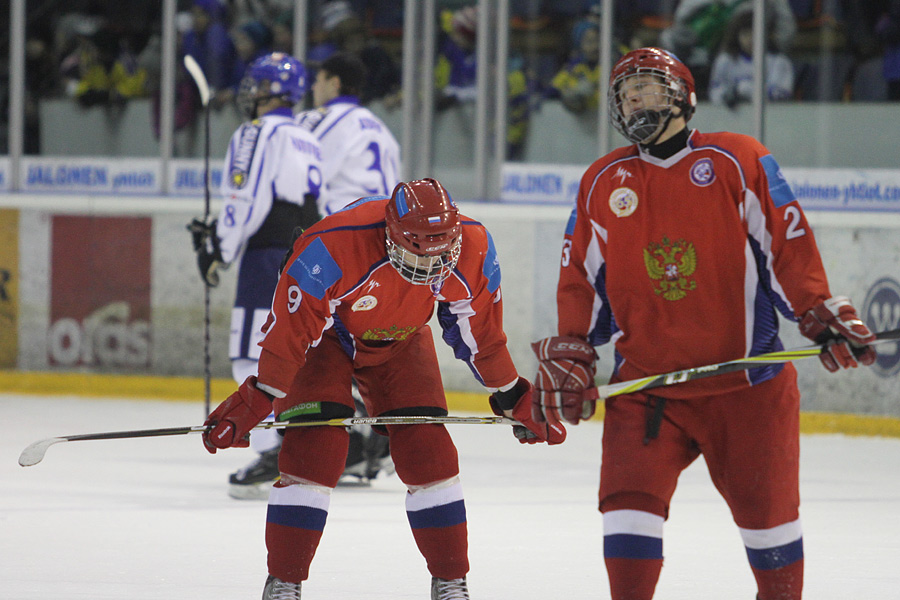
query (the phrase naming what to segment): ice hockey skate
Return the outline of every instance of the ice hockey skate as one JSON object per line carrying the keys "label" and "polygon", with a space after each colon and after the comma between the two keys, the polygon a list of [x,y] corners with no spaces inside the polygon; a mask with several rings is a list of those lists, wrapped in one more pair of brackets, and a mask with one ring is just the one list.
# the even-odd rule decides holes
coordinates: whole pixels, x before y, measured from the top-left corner
{"label": "ice hockey skate", "polygon": [[[396,471],[390,454],[389,442],[387,437],[376,432],[373,428],[363,425],[352,426],[350,432],[348,454],[344,470],[338,483],[339,486],[369,486],[379,473],[392,474]],[[355,381],[352,386],[352,393],[356,408],[355,416],[368,416],[365,406]]]}
{"label": "ice hockey skate", "polygon": [[470,598],[467,587],[467,582],[465,577],[459,579],[445,580],[433,576],[431,590],[431,600],[469,600]]}
{"label": "ice hockey skate", "polygon": [[228,493],[230,497],[237,499],[259,500],[267,498],[272,485],[280,476],[278,464],[280,446],[274,449],[261,453],[254,462],[230,475]]}
{"label": "ice hockey skate", "polygon": [[392,474],[395,470],[390,454],[388,438],[377,433],[367,426],[356,426],[350,431],[349,449],[345,469],[337,485],[344,486],[369,486],[379,473]]}
{"label": "ice hockey skate", "polygon": [[292,583],[283,581],[269,574],[266,582],[261,600],[301,600],[301,583]]}

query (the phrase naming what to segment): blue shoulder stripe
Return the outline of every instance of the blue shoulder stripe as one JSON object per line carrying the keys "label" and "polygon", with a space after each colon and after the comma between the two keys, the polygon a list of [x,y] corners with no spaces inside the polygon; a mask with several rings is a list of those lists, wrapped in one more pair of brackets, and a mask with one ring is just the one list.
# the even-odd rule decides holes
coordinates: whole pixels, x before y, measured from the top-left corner
{"label": "blue shoulder stripe", "polygon": [[759,158],[767,177],[769,192],[776,207],[781,207],[795,200],[796,199],[788,183],[785,179],[779,166],[772,155],[770,154]]}
{"label": "blue shoulder stripe", "polygon": [[499,261],[494,243],[490,233],[485,230],[487,234],[488,244],[488,249],[484,260],[483,269],[483,273],[488,282],[488,291],[494,293],[499,288],[501,280],[501,273]]}

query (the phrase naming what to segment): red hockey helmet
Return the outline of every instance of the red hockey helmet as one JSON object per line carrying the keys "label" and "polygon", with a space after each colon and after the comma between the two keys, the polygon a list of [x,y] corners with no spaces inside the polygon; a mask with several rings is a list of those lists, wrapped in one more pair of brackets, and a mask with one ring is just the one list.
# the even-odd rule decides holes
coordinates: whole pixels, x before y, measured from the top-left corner
{"label": "red hockey helmet", "polygon": [[458,210],[444,187],[435,179],[422,179],[396,185],[386,209],[386,244],[389,261],[405,279],[414,284],[428,285],[438,283],[448,278],[459,258],[461,245],[461,226]]}
{"label": "red hockey helmet", "polygon": [[[663,132],[672,118],[684,117],[687,122],[691,117],[697,104],[694,79],[689,69],[670,52],[657,48],[647,47],[631,51],[618,60],[611,71],[608,95],[609,117],[614,127],[632,143],[653,144]],[[676,113],[671,112],[676,108],[681,110]]]}

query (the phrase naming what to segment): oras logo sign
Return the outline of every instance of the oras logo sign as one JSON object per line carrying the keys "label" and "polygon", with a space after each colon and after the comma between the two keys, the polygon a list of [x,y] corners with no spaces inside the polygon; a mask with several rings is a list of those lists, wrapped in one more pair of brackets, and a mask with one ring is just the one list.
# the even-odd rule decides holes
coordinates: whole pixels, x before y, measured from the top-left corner
{"label": "oras logo sign", "polygon": [[115,302],[100,308],[80,321],[74,318],[62,318],[55,321],[50,328],[48,342],[50,359],[56,364],[64,366],[91,365],[130,367],[146,366],[150,360],[149,323],[141,320],[129,321],[130,306],[124,302]]}
{"label": "oras logo sign", "polygon": [[[863,307],[863,318],[873,331],[884,331],[900,328],[900,283],[890,278],[882,278],[874,283],[867,294]],[[900,372],[900,342],[882,343],[877,345],[877,361],[873,366],[878,374],[887,377],[893,376]]]}
{"label": "oras logo sign", "polygon": [[66,367],[132,368],[137,369],[149,366],[151,358],[150,309],[150,219],[127,217],[90,217],[57,215],[52,219],[52,246],[50,324],[46,349],[50,364]]}

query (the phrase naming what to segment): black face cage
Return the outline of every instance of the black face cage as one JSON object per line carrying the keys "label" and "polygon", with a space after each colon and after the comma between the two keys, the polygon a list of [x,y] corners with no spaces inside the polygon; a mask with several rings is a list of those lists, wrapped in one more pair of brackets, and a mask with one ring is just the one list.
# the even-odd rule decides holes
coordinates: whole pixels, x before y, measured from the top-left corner
{"label": "black face cage", "polygon": [[235,101],[239,111],[246,119],[251,120],[256,118],[256,105],[258,100],[257,95],[260,87],[258,82],[252,77],[246,76],[241,80]]}
{"label": "black face cage", "polygon": [[246,119],[251,120],[257,118],[256,110],[258,104],[262,101],[275,97],[284,97],[286,100],[286,94],[281,95],[268,93],[271,83],[267,80],[258,81],[251,76],[246,76],[241,80],[235,101],[239,111]]}
{"label": "black face cage", "polygon": [[[615,129],[632,143],[651,144],[658,138],[673,117],[684,116],[688,120],[694,110],[689,101],[687,87],[681,79],[673,76],[667,70],[645,67],[621,74],[613,82],[608,91],[608,107],[610,120]],[[680,108],[682,112],[672,115],[672,108]],[[629,112],[626,118],[624,105],[628,102]]]}

